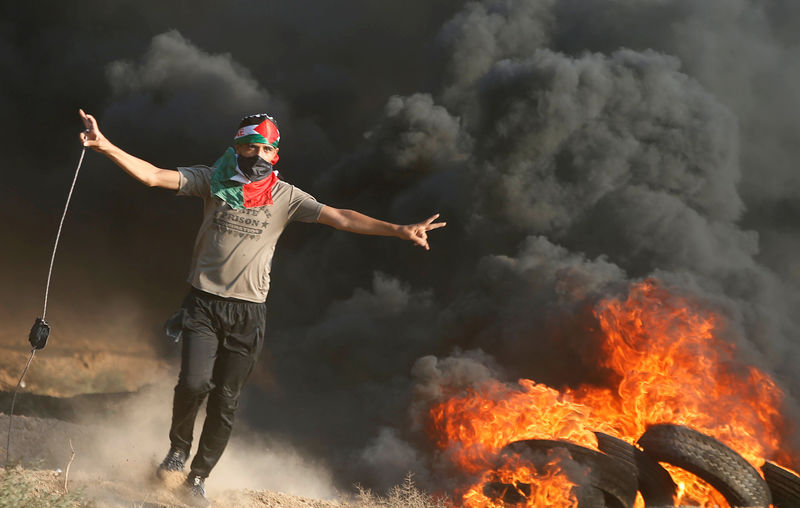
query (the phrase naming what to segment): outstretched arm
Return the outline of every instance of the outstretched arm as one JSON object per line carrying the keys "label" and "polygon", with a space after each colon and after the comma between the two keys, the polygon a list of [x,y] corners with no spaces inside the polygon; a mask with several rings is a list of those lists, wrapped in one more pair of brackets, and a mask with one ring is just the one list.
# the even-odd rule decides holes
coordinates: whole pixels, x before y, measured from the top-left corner
{"label": "outstretched arm", "polygon": [[429,250],[426,232],[446,226],[446,222],[432,222],[440,216],[435,214],[424,221],[409,225],[399,225],[381,221],[352,210],[339,209],[327,206],[323,206],[318,222],[345,231],[367,235],[390,236],[412,241],[418,245]]}
{"label": "outstretched arm", "polygon": [[84,147],[90,148],[105,155],[129,174],[139,181],[151,187],[155,186],[173,190],[179,190],[179,175],[177,171],[159,168],[124,151],[111,143],[99,130],[96,119],[91,115],[87,114],[81,109],[79,113],[86,129],[79,136]]}

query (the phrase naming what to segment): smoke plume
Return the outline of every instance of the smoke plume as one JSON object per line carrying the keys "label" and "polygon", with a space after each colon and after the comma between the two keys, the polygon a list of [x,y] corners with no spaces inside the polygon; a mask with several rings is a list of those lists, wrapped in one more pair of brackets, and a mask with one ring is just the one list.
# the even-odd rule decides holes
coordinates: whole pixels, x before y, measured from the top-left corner
{"label": "smoke plume", "polygon": [[[430,253],[393,239],[354,236],[311,225],[292,225],[279,243],[274,265],[266,350],[241,405],[239,420],[269,441],[287,443],[304,456],[316,457],[342,486],[357,481],[379,489],[398,483],[408,469],[425,488],[437,488],[444,467],[424,432],[424,409],[447,393],[490,379],[509,381],[524,377],[556,387],[604,382],[593,306],[604,296],[624,294],[631,282],[655,276],[665,287],[713,307],[726,317],[722,333],[737,349],[740,361],[765,369],[788,395],[783,411],[798,423],[800,280],[796,161],[800,70],[800,9],[789,1],[487,0],[433,7],[422,1],[399,10],[355,1],[336,9],[300,4],[269,9],[256,2],[241,2],[246,16],[201,1],[188,16],[173,6],[156,16],[133,3],[122,3],[137,20],[128,26],[116,12],[94,11],[91,18],[120,32],[97,36],[70,15],[64,29],[48,14],[33,31],[13,27],[0,38],[0,68],[10,80],[0,93],[0,107],[36,133],[35,140],[6,125],[6,153],[13,153],[2,230],[14,267],[4,267],[4,300],[20,309],[35,296],[17,299],[14,292],[35,295],[22,278],[35,270],[19,252],[47,248],[44,240],[18,240],[18,223],[30,228],[60,204],[74,146],[62,140],[39,152],[46,123],[57,121],[46,139],[74,138],[80,128],[74,112],[80,106],[96,114],[110,139],[163,167],[212,162],[225,147],[241,113],[271,111],[282,125],[280,174],[328,205],[353,209],[397,223],[410,223],[439,212],[449,225],[430,234]],[[154,342],[158,325],[180,301],[200,204],[137,186],[108,162],[90,153],[67,234],[75,239],[57,265],[54,314],[101,306],[102,295],[122,293],[144,301]],[[31,65],[60,31],[85,51]],[[26,97],[49,97],[55,107],[22,107]],[[36,177],[46,181],[29,201],[18,197]],[[32,15],[18,6],[3,8],[32,27]],[[70,92],[37,77],[64,77]],[[799,449],[800,434],[788,433],[787,446]]]}

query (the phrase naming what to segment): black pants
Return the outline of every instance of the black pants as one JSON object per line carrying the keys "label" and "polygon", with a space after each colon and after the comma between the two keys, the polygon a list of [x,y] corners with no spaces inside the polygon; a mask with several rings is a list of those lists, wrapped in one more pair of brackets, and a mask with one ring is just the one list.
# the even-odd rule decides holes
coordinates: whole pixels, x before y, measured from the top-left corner
{"label": "black pants", "polygon": [[193,429],[198,410],[204,399],[208,396],[206,417],[196,454],[191,465],[191,472],[205,478],[217,463],[229,440],[240,393],[252,369],[263,345],[267,305],[219,297],[193,289],[184,301],[182,360],[178,383],[175,388],[172,423],[169,436],[172,446],[189,453],[193,437]]}

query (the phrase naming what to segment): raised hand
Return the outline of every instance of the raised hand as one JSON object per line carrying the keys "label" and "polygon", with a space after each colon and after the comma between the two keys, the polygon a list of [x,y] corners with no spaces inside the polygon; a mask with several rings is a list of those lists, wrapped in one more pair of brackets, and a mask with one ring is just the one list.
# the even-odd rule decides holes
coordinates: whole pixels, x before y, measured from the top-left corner
{"label": "raised hand", "polygon": [[437,213],[424,221],[414,224],[402,226],[404,237],[427,250],[430,250],[427,239],[427,232],[436,229],[446,226],[446,222],[432,222],[441,215]]}
{"label": "raised hand", "polygon": [[111,144],[99,130],[96,119],[91,115],[87,114],[80,108],[79,113],[86,129],[80,133],[79,137],[83,146],[101,152],[105,151]]}

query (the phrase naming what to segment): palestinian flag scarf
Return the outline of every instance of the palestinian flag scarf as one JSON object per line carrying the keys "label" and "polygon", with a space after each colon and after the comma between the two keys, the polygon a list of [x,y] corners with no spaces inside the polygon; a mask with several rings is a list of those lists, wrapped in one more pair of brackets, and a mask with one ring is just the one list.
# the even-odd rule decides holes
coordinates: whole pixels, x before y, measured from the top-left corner
{"label": "palestinian flag scarf", "polygon": [[233,209],[253,208],[273,204],[272,193],[272,188],[278,180],[277,171],[273,171],[266,177],[260,180],[244,184],[240,181],[231,179],[238,175],[236,154],[233,148],[229,147],[215,163],[215,170],[210,181],[211,195],[224,201]]}

